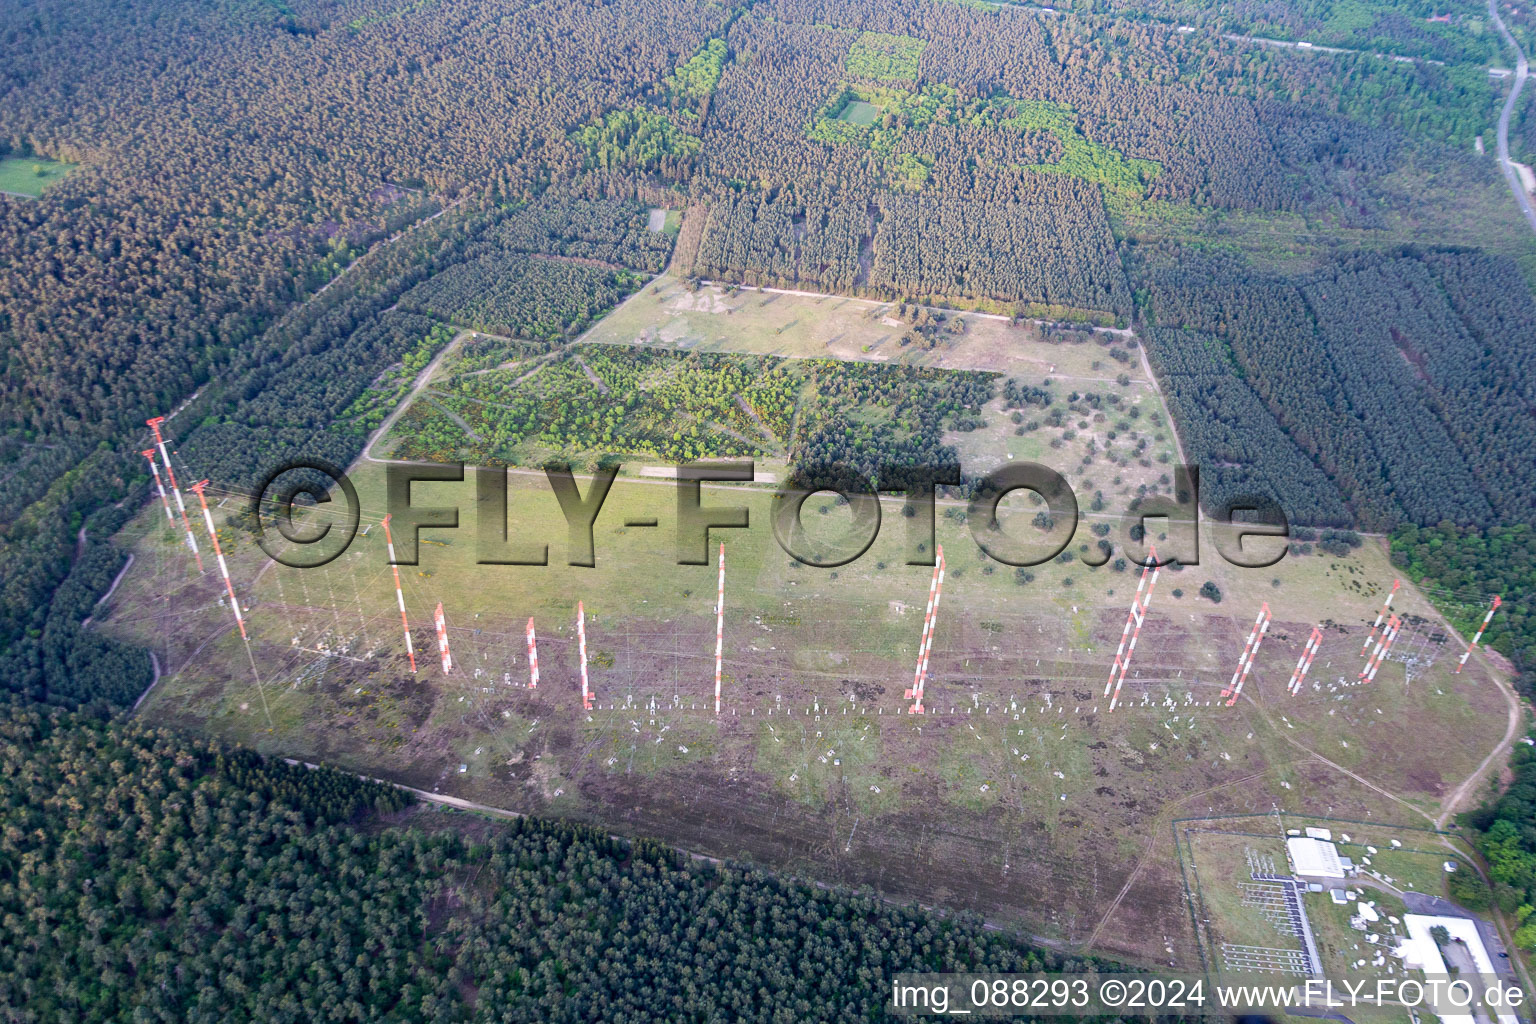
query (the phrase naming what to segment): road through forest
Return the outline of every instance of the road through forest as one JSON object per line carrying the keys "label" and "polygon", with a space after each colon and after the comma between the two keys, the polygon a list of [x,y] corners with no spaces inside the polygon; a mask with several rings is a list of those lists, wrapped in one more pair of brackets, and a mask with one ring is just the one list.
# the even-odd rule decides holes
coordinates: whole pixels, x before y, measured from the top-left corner
{"label": "road through forest", "polygon": [[1488,0],[1490,18],[1508,46],[1515,52],[1517,60],[1514,83],[1503,107],[1497,129],[1498,158],[1505,177],[1528,223],[1536,231],[1536,210],[1510,158],[1508,136],[1511,117],[1517,106],[1529,73],[1529,65],[1525,55],[1499,15],[1497,0]]}

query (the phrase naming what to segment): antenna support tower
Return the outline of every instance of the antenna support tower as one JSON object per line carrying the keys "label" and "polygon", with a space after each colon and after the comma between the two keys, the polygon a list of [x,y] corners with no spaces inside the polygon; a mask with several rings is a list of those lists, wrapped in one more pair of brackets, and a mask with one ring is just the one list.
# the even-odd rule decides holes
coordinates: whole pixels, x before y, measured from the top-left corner
{"label": "antenna support tower", "polygon": [[1119,697],[1150,602],[1160,568],[1154,547],[1148,547],[1149,561],[1145,563],[1115,657],[1103,695],[1110,698],[1109,710],[1113,711],[1119,701]]}
{"label": "antenna support tower", "polygon": [[206,502],[204,491],[209,482],[205,479],[192,485],[189,489],[196,493],[199,499],[205,523],[215,552],[218,565],[225,584],[231,607],[241,635],[243,639],[248,638],[239,603],[234,591],[226,562],[223,555],[209,507]]}
{"label": "antenna support tower", "polygon": [[417,672],[416,660],[402,592],[398,568],[396,564],[391,532],[389,526],[391,515],[385,514],[383,523],[389,560],[393,574],[398,606],[400,612],[406,647],[412,674]]}
{"label": "antenna support tower", "polygon": [[1271,623],[1271,615],[1267,602],[1264,601],[1248,636],[1236,670],[1227,688],[1223,690],[1221,696],[1226,699],[1226,706],[1230,707],[1234,705],[1243,688],[1264,638]]}
{"label": "antenna support tower", "polygon": [[715,711],[718,716],[721,712],[721,690],[723,647],[723,612],[725,569],[725,551],[723,541],[719,546],[719,563],[716,612],[717,612],[717,629],[715,653],[715,670],[714,685]]}
{"label": "antenna support tower", "polygon": [[184,502],[177,483],[165,441],[159,426],[166,418],[162,416],[145,420],[153,432],[156,446],[162,458],[183,524],[188,544],[194,556],[199,572],[204,571],[199,550],[188,519]]}
{"label": "antenna support tower", "polygon": [[155,459],[155,449],[151,448],[140,452],[148,461],[156,488],[169,522],[174,526],[175,519]]}
{"label": "antenna support tower", "polygon": [[530,670],[530,676],[529,689],[537,689],[539,679],[539,675],[534,618],[530,617],[527,624],[526,633],[527,645]]}
{"label": "antenna support tower", "polygon": [[1454,673],[1459,675],[1463,668],[1480,641],[1486,629],[1502,603],[1501,596],[1495,596],[1490,607],[1466,652],[1462,655]]}
{"label": "antenna support tower", "polygon": [[451,672],[452,664],[447,635],[443,606],[440,601],[435,608],[435,625],[443,672],[446,674]]}
{"label": "antenna support tower", "polygon": [[1359,678],[1360,682],[1373,682],[1378,671],[1400,632],[1402,621],[1397,615],[1391,615],[1381,638],[1366,665],[1362,670]]}
{"label": "antenna support tower", "polygon": [[1310,669],[1313,660],[1321,643],[1322,635],[1319,628],[1314,627],[1295,668],[1287,688],[1292,695],[1298,694]]}
{"label": "antenna support tower", "polygon": [[578,612],[577,625],[580,666],[581,692],[583,706],[585,710],[592,710],[592,700],[589,685],[586,645],[584,606],[582,602],[578,600]]}
{"label": "antenna support tower", "polygon": [[919,648],[913,687],[903,695],[914,702],[909,710],[910,714],[924,714],[924,708],[922,703],[936,622],[937,613],[941,599],[943,582],[946,566],[942,546],[936,546],[936,558],[925,615],[925,620]]}
{"label": "antenna support tower", "polygon": [[1401,579],[1395,579],[1391,589],[1380,611],[1362,648],[1360,657],[1365,657],[1372,644],[1377,638],[1377,630],[1382,624],[1389,612],[1392,601],[1400,587]]}

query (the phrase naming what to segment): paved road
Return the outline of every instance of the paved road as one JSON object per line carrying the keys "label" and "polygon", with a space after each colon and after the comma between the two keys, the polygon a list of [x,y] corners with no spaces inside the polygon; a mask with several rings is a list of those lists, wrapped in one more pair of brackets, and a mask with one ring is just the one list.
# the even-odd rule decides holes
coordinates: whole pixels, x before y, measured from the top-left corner
{"label": "paved road", "polygon": [[1380,59],[1401,63],[1422,63],[1439,66],[1445,66],[1445,61],[1428,58],[1390,54],[1381,52],[1321,45],[1305,41],[1295,41],[1230,33],[1223,33],[1221,38],[1228,41],[1291,49],[1303,53],[1350,54],[1366,54]]}
{"label": "paved road", "polygon": [[1528,60],[1498,14],[1497,0],[1489,0],[1488,6],[1491,19],[1508,46],[1515,51],[1517,59],[1514,83],[1501,113],[1497,130],[1498,159],[1507,181],[1532,229],[1536,231],[1536,210],[1510,159],[1508,137],[1511,116],[1518,103],[1529,72]]}

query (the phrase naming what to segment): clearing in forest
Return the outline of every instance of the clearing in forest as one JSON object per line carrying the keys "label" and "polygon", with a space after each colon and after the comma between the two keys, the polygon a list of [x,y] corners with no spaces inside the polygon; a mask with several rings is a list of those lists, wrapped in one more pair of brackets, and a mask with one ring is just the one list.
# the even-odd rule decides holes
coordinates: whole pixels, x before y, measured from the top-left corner
{"label": "clearing in forest", "polygon": [[[907,459],[957,460],[966,473],[978,476],[1010,461],[1038,461],[1062,473],[1078,492],[1084,514],[1108,518],[1139,498],[1171,494],[1178,450],[1170,419],[1129,332],[1070,328],[863,299],[703,286],[694,290],[663,276],[637,293],[556,358],[542,357],[525,344],[518,358],[504,362],[507,343],[487,339],[467,345],[451,356],[374,453],[393,457],[486,460],[535,467],[554,457],[591,467],[607,454],[625,455],[633,473],[645,462],[687,460],[709,454],[757,457],[769,473],[809,460],[870,462],[879,451],[901,451]],[[453,416],[473,424],[473,439]]]}
{"label": "clearing in forest", "polygon": [[76,165],[58,162],[39,157],[11,156],[0,158],[0,192],[37,198],[48,188],[74,170]]}
{"label": "clearing in forest", "polygon": [[867,127],[874,124],[879,117],[881,112],[880,108],[874,104],[851,98],[836,115],[836,119],[862,127]]}

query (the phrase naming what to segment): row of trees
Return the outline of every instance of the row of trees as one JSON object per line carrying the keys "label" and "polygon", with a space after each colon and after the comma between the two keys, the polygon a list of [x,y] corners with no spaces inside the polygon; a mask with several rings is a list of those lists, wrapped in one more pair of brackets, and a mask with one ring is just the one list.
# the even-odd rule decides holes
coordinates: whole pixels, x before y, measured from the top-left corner
{"label": "row of trees", "polygon": [[674,240],[667,231],[650,231],[648,213],[642,205],[630,200],[544,197],[508,215],[498,226],[488,232],[488,238],[509,252],[536,253],[596,261],[658,274],[665,268]]}
{"label": "row of trees", "polygon": [[701,275],[741,281],[755,285],[815,287],[850,293],[864,283],[860,255],[873,230],[873,219],[865,201],[858,197],[798,198],[787,191],[728,193],[711,206],[694,269]]}
{"label": "row of trees", "polygon": [[1181,329],[1160,327],[1150,329],[1145,336],[1147,351],[1165,395],[1170,413],[1178,424],[1185,457],[1200,467],[1201,500],[1210,508],[1222,508],[1229,500],[1258,495],[1277,501],[1291,521],[1342,525],[1351,521],[1351,513],[1337,487],[1280,426],[1250,385],[1233,372],[1223,344],[1211,335]]}
{"label": "row of trees", "polygon": [[[1514,261],[1485,254],[1407,249],[1394,253],[1338,257],[1307,273],[1291,276],[1260,273],[1238,256],[1139,246],[1137,272],[1150,280],[1150,312],[1159,325],[1195,330],[1154,332],[1151,350],[1167,367],[1190,359],[1232,382],[1202,396],[1184,389],[1180,425],[1193,438],[1224,418],[1237,429],[1253,466],[1272,465],[1264,472],[1326,497],[1301,481],[1292,452],[1297,447],[1331,478],[1358,522],[1375,529],[1391,529],[1404,519],[1424,526],[1445,520],[1478,525],[1522,520],[1536,513],[1536,467],[1527,456],[1536,438],[1528,410],[1536,393],[1536,366],[1520,339],[1536,332],[1536,305]],[[1264,406],[1264,414],[1220,415],[1220,404],[1249,389]],[[1338,523],[1336,503],[1328,499],[1305,517],[1326,524]],[[1289,444],[1273,444],[1275,423],[1289,435]]]}
{"label": "row of trees", "polygon": [[889,196],[881,202],[882,218],[875,239],[870,284],[894,294],[926,296],[938,299],[987,298],[1082,310],[1105,310],[1123,318],[1130,314],[1131,298],[1096,188],[1074,178],[1045,176],[1029,201],[990,200],[956,204],[938,196]]}
{"label": "row of trees", "polygon": [[416,286],[401,299],[401,307],[493,333],[554,342],[583,331],[644,282],[643,275],[623,270],[528,255],[493,251],[453,266]]}

